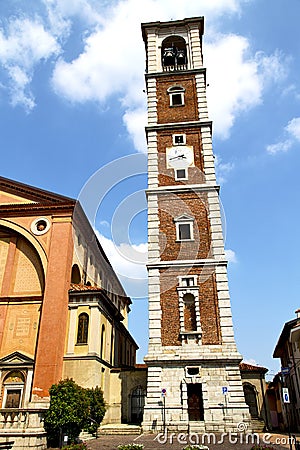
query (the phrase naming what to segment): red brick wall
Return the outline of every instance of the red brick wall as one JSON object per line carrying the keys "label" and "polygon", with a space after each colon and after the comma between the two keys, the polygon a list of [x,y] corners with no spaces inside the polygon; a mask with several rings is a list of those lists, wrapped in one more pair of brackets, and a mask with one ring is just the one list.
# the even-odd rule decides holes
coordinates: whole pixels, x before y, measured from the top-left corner
{"label": "red brick wall", "polygon": [[[198,110],[195,78],[188,74],[175,74],[172,76],[168,75],[157,78],[157,104],[158,124],[198,120]],[[170,98],[167,89],[173,86],[180,86],[185,89],[184,98],[184,105],[180,106],[170,106]]]}
{"label": "red brick wall", "polygon": [[[207,206],[207,193],[188,193],[166,194],[159,196],[158,202],[159,210],[160,232],[160,246],[161,260],[164,261],[168,260],[199,259],[210,257],[211,248],[211,242],[210,223],[208,217]],[[176,242],[176,227],[174,219],[185,213],[194,217],[194,241],[184,241]]]}
{"label": "red brick wall", "polygon": [[198,267],[194,267],[189,270],[181,268],[174,268],[165,269],[160,271],[161,290],[161,303],[162,317],[161,322],[162,346],[181,346],[180,331],[179,299],[177,290],[178,282],[178,276],[182,276],[187,275],[187,271],[190,275],[201,274],[202,282],[200,277],[199,292],[200,321],[202,330],[202,343],[210,345],[221,343],[219,318],[219,312],[215,277],[215,273],[209,270]]}

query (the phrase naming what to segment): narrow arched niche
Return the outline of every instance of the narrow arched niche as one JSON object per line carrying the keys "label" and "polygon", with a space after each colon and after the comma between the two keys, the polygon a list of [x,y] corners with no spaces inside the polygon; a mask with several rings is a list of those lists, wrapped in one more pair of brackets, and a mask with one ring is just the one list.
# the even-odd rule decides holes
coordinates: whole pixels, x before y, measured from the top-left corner
{"label": "narrow arched niche", "polygon": [[78,284],[82,283],[81,282],[81,277],[80,270],[77,264],[74,264],[72,267],[71,279],[71,283]]}
{"label": "narrow arched niche", "polygon": [[196,313],[195,306],[195,299],[194,295],[193,295],[189,293],[185,294],[183,298],[184,306],[184,325],[185,331],[196,331],[197,329]]}

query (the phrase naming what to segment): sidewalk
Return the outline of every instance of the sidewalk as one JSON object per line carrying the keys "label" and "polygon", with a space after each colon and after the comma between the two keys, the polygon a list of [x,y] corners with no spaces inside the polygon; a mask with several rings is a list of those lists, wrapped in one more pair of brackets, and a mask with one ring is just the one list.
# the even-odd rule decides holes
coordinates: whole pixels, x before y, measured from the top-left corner
{"label": "sidewalk", "polygon": [[[209,447],[209,450],[248,450],[256,443],[264,447],[268,447],[272,446],[276,450],[285,450],[290,448],[288,434],[258,433],[253,436],[248,436],[242,433],[237,433],[223,437],[220,435],[210,436],[210,444],[208,441],[208,436],[200,435],[185,435],[169,433],[168,437],[161,435],[149,434],[137,436],[138,435],[101,435],[98,439],[86,442],[90,450],[116,450],[118,445],[133,444],[131,443],[143,444],[145,450],[182,450],[185,446],[198,443],[199,445],[203,444]],[[295,450],[295,446],[292,444],[292,450]]]}

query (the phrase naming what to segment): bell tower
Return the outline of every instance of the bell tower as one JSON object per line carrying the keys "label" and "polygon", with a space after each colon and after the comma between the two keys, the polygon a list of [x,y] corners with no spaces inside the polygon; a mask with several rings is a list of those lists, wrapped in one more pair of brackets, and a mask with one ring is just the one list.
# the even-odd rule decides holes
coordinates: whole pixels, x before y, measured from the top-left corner
{"label": "bell tower", "polygon": [[203,66],[202,39],[204,24],[203,16],[176,21],[143,23],[142,30],[146,51],[146,79],[148,106],[148,123],[146,130],[148,149],[148,236],[149,256],[148,265],[149,287],[149,347],[145,361],[148,366],[147,395],[144,412],[143,429],[155,431],[166,427],[174,431],[234,431],[240,422],[249,422],[249,413],[244,397],[239,367],[242,357],[237,351],[233,331],[227,276],[227,263],[224,250],[219,198],[219,188],[216,183],[212,142],[212,124],[208,117],[206,94],[206,72]]}

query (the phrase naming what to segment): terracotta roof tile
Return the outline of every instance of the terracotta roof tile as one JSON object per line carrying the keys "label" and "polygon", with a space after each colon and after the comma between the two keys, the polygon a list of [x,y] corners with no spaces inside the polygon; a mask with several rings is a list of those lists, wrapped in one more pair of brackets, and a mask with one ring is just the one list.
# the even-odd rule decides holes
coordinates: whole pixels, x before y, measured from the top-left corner
{"label": "terracotta roof tile", "polygon": [[141,363],[136,363],[135,366],[136,369],[146,369],[149,367],[145,364]]}
{"label": "terracotta roof tile", "polygon": [[79,292],[94,291],[98,291],[96,292],[102,291],[102,288],[96,287],[97,286],[92,286],[81,284],[77,284],[71,283],[70,286],[69,292]]}
{"label": "terracotta roof tile", "polygon": [[253,371],[266,372],[269,370],[261,366],[257,366],[242,362],[239,364],[240,370],[245,371]]}

